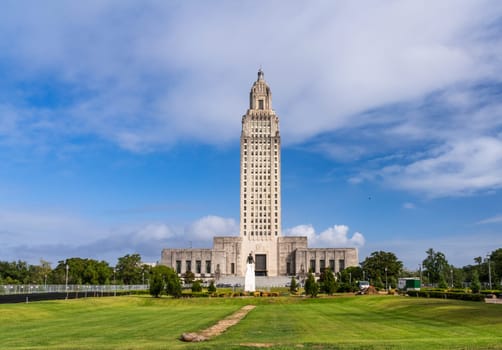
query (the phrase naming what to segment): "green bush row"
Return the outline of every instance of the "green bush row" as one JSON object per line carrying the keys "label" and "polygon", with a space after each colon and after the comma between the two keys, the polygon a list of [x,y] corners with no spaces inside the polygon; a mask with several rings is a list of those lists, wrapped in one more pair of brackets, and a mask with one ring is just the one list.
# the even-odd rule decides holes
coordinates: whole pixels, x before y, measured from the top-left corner
{"label": "green bush row", "polygon": [[480,293],[486,296],[489,295],[502,295],[502,290],[481,290]]}
{"label": "green bush row", "polygon": [[433,290],[425,290],[423,291],[409,291],[406,293],[410,296],[430,298],[437,298],[452,299],[472,301],[484,301],[485,295],[481,294],[467,293],[453,292],[449,292]]}
{"label": "green bush row", "polygon": [[202,292],[195,292],[185,291],[182,293],[182,297],[186,298],[190,298],[219,297],[236,297],[243,296],[266,297],[277,297],[281,294],[277,292],[259,292],[261,291],[253,292],[217,292],[211,293],[206,291]]}

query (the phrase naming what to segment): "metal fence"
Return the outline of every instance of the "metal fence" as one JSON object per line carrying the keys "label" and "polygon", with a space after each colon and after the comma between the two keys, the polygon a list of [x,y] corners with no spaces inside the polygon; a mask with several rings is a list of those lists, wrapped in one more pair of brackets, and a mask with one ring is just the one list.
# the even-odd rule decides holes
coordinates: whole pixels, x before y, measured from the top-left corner
{"label": "metal fence", "polygon": [[46,293],[70,293],[79,292],[77,293],[86,292],[105,292],[138,291],[146,290],[150,287],[146,284],[140,285],[70,285],[37,285],[33,284],[27,285],[16,285],[0,285],[0,295],[23,294]]}

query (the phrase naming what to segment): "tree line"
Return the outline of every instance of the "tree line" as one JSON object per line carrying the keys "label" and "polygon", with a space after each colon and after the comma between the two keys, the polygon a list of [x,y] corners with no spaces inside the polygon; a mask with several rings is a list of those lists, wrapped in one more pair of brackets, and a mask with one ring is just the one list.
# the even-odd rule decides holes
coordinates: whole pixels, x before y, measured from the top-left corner
{"label": "tree line", "polygon": [[[473,257],[473,263],[462,267],[455,267],[449,263],[445,254],[430,247],[425,253],[425,257],[417,270],[405,270],[403,264],[393,252],[377,251],[371,253],[358,267],[348,267],[334,276],[336,291],[347,291],[357,289],[357,281],[366,280],[378,289],[391,288],[396,288],[399,277],[420,277],[423,284],[444,287],[464,288],[466,283],[479,283],[488,289],[490,280],[493,288],[500,288],[502,281],[502,248],[496,249],[485,257]],[[146,284],[154,278],[158,279],[162,276],[164,288],[173,272],[159,267],[154,270],[151,266],[142,263],[140,254],[129,254],[119,257],[115,266],[110,266],[109,262],[77,257],[59,261],[54,269],[48,261],[43,260],[37,265],[31,265],[24,261],[0,261],[0,284],[66,284],[123,284]],[[331,277],[325,270],[320,277],[321,284],[327,278],[331,285]],[[194,276],[183,276],[188,283],[192,282]]]}
{"label": "tree line", "polygon": [[24,261],[0,261],[0,284],[37,284],[41,285],[52,284],[84,284],[93,285],[116,284],[146,284],[151,276],[152,266],[142,263],[140,254],[128,254],[122,257],[119,257],[115,266],[110,266],[109,262],[86,258],[74,257],[59,261],[55,268],[51,268],[51,264],[47,261],[41,259],[39,265],[31,265]]}
{"label": "tree line", "polygon": [[[321,272],[318,281],[311,272],[305,280],[305,289],[307,294],[314,296],[319,292],[329,294],[359,290],[358,281],[367,281],[378,289],[385,289],[396,288],[400,277],[420,277],[422,284],[442,288],[464,288],[468,285],[475,293],[482,289],[502,289],[502,248],[496,249],[484,258],[480,257],[473,258],[474,264],[467,265],[459,268],[449,264],[445,254],[430,248],[425,253],[425,257],[417,270],[406,270],[401,262],[393,252],[377,251],[370,254],[359,266],[346,268],[335,275],[329,268]],[[297,287],[297,281],[293,278],[289,287],[293,292]]]}
{"label": "tree line", "polygon": [[364,279],[371,281],[374,286],[384,289],[386,282],[388,287],[395,288],[399,277],[420,277],[423,284],[435,286],[441,288],[465,288],[467,284],[474,282],[479,282],[488,289],[490,280],[493,288],[497,287],[500,288],[502,283],[502,247],[493,251],[485,257],[473,257],[474,264],[470,264],[462,267],[456,267],[448,262],[446,255],[442,252],[430,248],[425,252],[425,256],[417,270],[408,270],[404,269],[402,264],[393,253],[380,251],[374,252],[361,263],[361,267]]}

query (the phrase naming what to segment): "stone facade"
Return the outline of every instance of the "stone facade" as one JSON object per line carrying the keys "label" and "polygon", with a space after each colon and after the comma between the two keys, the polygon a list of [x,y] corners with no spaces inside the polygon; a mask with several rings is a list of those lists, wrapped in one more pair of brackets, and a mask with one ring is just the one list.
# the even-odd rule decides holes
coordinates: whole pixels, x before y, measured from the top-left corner
{"label": "stone facade", "polygon": [[272,108],[272,93],[264,78],[264,74],[260,68],[256,82],[251,87],[249,108],[242,119],[240,170],[240,236],[224,237],[214,237],[212,249],[163,249],[160,263],[171,267],[181,274],[189,270],[195,273],[196,277],[212,278],[229,275],[244,276],[247,256],[252,253],[255,259],[255,275],[271,276],[304,274],[311,269],[318,274],[323,268],[331,267],[335,273],[347,266],[358,266],[358,254],[356,248],[308,248],[307,237],[281,236],[281,166],[279,119]]}
{"label": "stone facade", "polygon": [[244,268],[249,252],[255,256],[255,274],[260,275],[268,275],[275,276],[279,274],[280,265],[277,252],[278,240],[281,235],[281,203],[280,144],[279,119],[272,108],[272,96],[270,88],[265,81],[263,72],[259,69],[258,78],[251,88],[249,109],[242,118],[240,176],[240,234],[243,252],[239,265]]}

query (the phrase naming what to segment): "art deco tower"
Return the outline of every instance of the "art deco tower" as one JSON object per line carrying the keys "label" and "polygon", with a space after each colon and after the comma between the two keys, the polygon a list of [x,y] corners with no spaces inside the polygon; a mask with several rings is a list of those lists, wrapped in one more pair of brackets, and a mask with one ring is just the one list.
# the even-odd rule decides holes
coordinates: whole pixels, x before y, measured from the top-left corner
{"label": "art deco tower", "polygon": [[264,73],[260,68],[257,79],[250,90],[250,107],[242,118],[240,180],[240,235],[242,239],[242,266],[244,266],[246,257],[250,253],[254,254],[256,260],[255,269],[257,275],[277,275],[278,266],[277,255],[277,240],[281,235],[281,174],[279,120],[272,108],[272,96],[271,91],[264,79]]}
{"label": "art deco tower", "polygon": [[[320,273],[329,266],[334,272],[338,272],[349,266],[357,266],[359,262],[357,248],[308,248],[308,236],[281,236],[281,149],[278,117],[272,109],[272,93],[264,78],[264,73],[260,68],[256,82],[251,86],[249,108],[242,118],[240,174],[240,236],[214,236],[212,249],[201,248],[193,249],[166,248],[162,250],[161,264],[172,267],[180,276],[188,271],[194,272],[196,277],[207,280],[238,276],[245,277],[247,257],[251,253],[255,260],[255,274],[259,276],[289,276],[306,273],[310,268],[316,273]],[[264,283],[262,279],[256,279],[257,283]]]}

